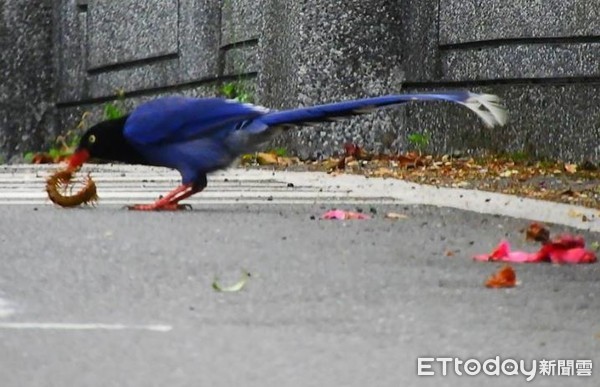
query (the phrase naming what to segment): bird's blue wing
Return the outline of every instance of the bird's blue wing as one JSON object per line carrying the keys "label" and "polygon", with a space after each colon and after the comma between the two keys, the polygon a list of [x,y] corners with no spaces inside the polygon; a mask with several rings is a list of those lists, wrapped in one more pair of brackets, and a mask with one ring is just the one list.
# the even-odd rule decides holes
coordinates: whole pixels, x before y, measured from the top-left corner
{"label": "bird's blue wing", "polygon": [[182,142],[204,137],[212,136],[221,130],[235,127],[235,123],[255,118],[269,111],[264,108],[249,104],[245,104],[234,101],[217,98],[193,98],[177,96],[160,98],[140,105],[132,112],[126,122],[124,129],[124,136],[134,144],[140,146]]}

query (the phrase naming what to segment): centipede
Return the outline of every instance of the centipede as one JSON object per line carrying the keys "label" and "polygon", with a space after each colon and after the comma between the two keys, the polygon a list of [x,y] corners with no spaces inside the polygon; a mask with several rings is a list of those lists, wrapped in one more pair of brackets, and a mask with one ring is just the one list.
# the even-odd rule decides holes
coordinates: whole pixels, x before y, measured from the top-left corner
{"label": "centipede", "polygon": [[[98,199],[96,185],[89,173],[83,180],[73,180],[75,172],[64,170],[59,170],[49,177],[46,182],[46,191],[50,200],[54,203],[64,208],[75,207],[85,204],[92,205],[96,203]],[[82,187],[75,192],[73,192],[77,185]]]}

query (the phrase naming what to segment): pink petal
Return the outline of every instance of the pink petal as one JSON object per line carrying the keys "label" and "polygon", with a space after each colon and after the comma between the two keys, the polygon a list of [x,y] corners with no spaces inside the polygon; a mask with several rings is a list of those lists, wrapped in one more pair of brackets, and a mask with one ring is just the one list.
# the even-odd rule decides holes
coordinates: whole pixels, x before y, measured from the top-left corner
{"label": "pink petal", "polygon": [[322,215],[322,219],[331,219],[340,220],[353,219],[364,220],[369,219],[369,216],[361,213],[348,211],[338,210],[331,210],[326,212],[326,213]]}
{"label": "pink petal", "polygon": [[473,259],[479,261],[496,261],[520,263],[538,262],[542,259],[538,253],[531,253],[520,251],[511,251],[511,248],[509,242],[503,239],[496,248],[489,254],[483,254],[474,256]]}
{"label": "pink petal", "polygon": [[330,210],[323,214],[322,217],[324,219],[345,219],[345,215],[344,211],[340,210]]}
{"label": "pink petal", "polygon": [[540,261],[540,256],[536,253],[531,253],[520,251],[514,251],[510,253],[505,258],[501,260],[507,262],[520,263],[531,263]]}
{"label": "pink petal", "polygon": [[474,255],[473,259],[479,261],[497,261],[519,263],[530,263],[548,261],[559,264],[570,264],[593,263],[598,260],[595,253],[584,248],[585,244],[584,237],[567,234],[563,234],[553,239],[541,247],[537,253],[530,253],[522,251],[511,251],[510,245],[506,240],[502,240],[496,248],[489,254]]}

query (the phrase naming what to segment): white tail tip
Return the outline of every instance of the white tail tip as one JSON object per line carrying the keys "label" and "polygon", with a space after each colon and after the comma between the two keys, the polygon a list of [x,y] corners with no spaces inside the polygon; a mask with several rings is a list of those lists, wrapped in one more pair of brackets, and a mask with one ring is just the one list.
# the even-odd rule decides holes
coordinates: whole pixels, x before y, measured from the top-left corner
{"label": "white tail tip", "polygon": [[469,98],[464,102],[462,104],[477,114],[488,127],[493,127],[498,125],[502,126],[506,124],[508,119],[506,108],[501,105],[499,96],[491,94],[483,94],[469,93]]}

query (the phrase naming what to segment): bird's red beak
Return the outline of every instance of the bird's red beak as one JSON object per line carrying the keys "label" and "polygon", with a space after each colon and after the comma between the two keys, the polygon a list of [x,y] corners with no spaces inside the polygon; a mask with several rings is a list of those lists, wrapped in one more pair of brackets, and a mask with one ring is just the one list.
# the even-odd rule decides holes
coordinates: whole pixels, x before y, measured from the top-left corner
{"label": "bird's red beak", "polygon": [[84,149],[79,149],[72,155],[71,156],[68,161],[68,167],[67,167],[69,171],[74,171],[78,169],[89,159],[90,155],[88,150]]}

